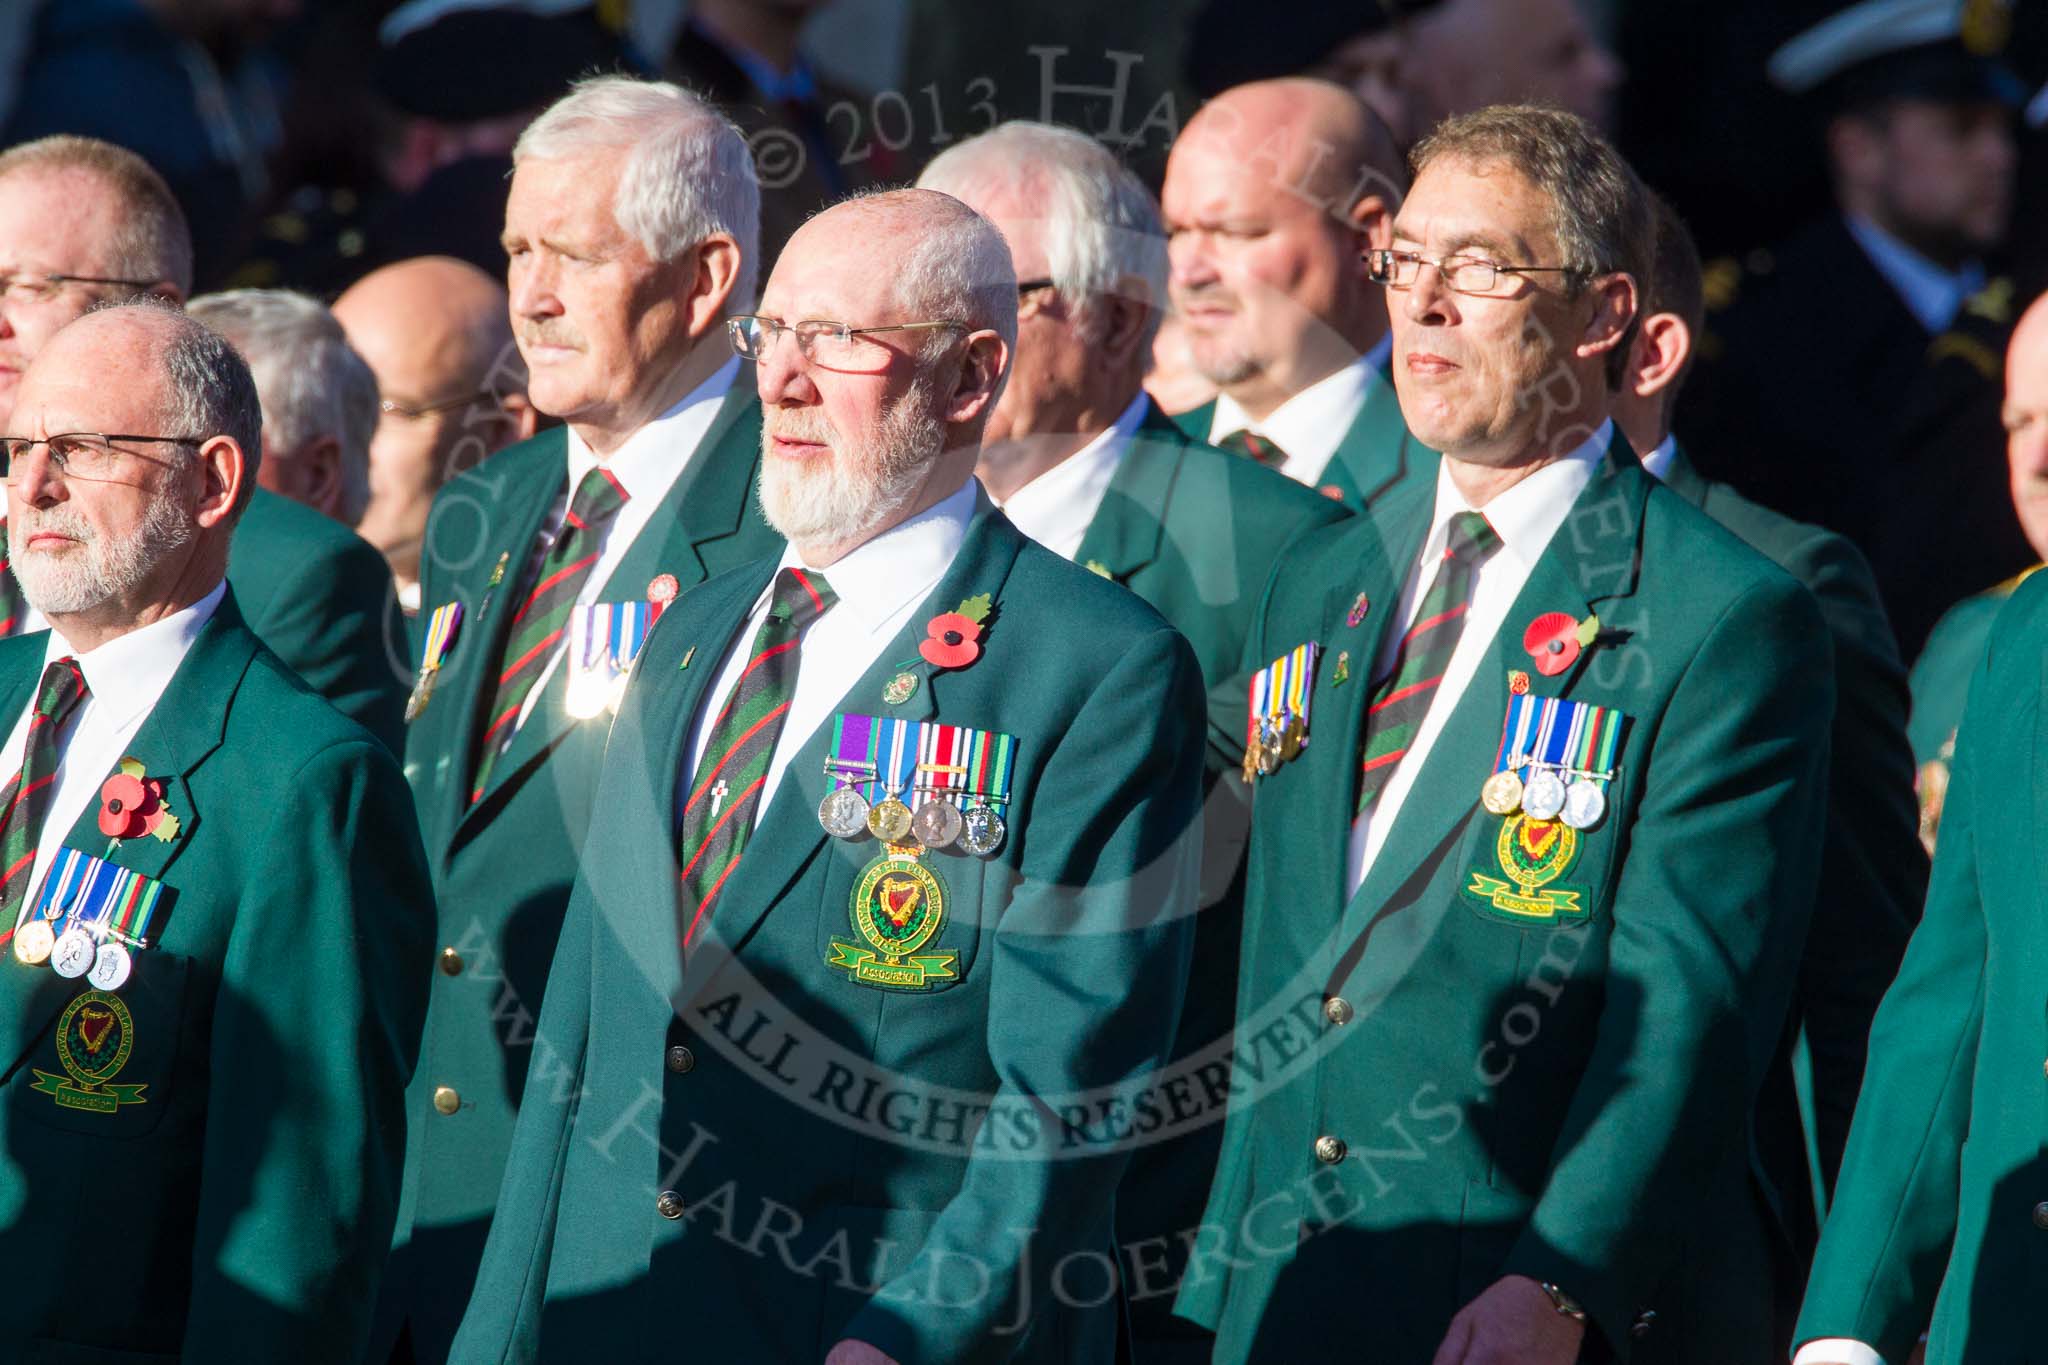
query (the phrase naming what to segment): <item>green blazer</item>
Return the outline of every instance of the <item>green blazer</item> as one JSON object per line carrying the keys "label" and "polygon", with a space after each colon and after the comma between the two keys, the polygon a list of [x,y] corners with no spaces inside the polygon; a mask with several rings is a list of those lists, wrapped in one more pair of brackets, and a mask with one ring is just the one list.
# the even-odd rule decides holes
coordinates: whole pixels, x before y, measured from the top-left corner
{"label": "green blazer", "polygon": [[[169,891],[115,1011],[133,1049],[109,1082],[141,1090],[110,1113],[60,1106],[38,1079],[69,1080],[57,1043],[69,1006],[91,988],[7,957],[0,969],[0,1098],[7,1110],[0,1178],[0,1253],[18,1274],[0,1334],[0,1362],[105,1365],[303,1361],[351,1365],[361,1357],[398,1198],[403,1147],[403,1089],[412,1070],[425,1002],[432,901],[410,798],[391,754],[314,694],[249,632],[229,591],[130,746],[149,776],[166,778],[168,807],[182,824],[173,840],[127,839],[110,856],[91,804],[65,843],[164,882]],[[45,634],[0,641],[0,710],[10,726],[28,704],[41,673]]]}
{"label": "green blazer", "polygon": [[[510,1143],[558,930],[573,878],[612,716],[575,720],[564,709],[567,669],[556,669],[476,804],[468,802],[471,757],[519,597],[520,575],[543,522],[566,486],[566,431],[559,427],[496,455],[449,484],[437,497],[423,558],[422,621],[438,605],[461,601],[466,615],[431,697],[409,729],[405,765],[418,805],[442,913],[422,1060],[409,1100],[410,1130],[405,1200],[380,1322],[381,1341],[409,1320],[415,1353],[422,1362],[444,1359],[470,1291]],[[781,543],[754,506],[761,422],[752,384],[744,374],[721,406],[696,455],[604,586],[600,600],[645,600],[649,580],[668,572],[686,589],[729,567],[778,552]]]}
{"label": "green blazer", "polygon": [[[1432,515],[1434,479],[1420,479],[1362,519],[1308,537],[1281,560],[1255,626],[1248,657],[1263,660],[1320,641],[1307,748],[1256,788],[1236,1050],[1222,1160],[1205,1219],[1219,1240],[1181,1286],[1179,1311],[1218,1329],[1218,1361],[1429,1360],[1456,1311],[1504,1274],[1563,1285],[1618,1360],[1642,1348],[1646,1329],[1660,1361],[1762,1361],[1771,1343],[1768,1215],[1750,1180],[1747,1114],[1779,1038],[1816,884],[1833,688],[1827,634],[1810,594],[1649,476],[1619,440],[1532,571],[1476,677],[1450,715],[1361,888],[1347,895],[1346,860],[1371,672]],[[1532,693],[1616,707],[1628,716],[1603,822],[1580,834],[1550,888],[1575,894],[1567,909],[1523,916],[1473,893],[1481,876],[1505,883],[1504,822],[1476,801],[1500,747],[1513,670],[1529,672]],[[1525,624],[1547,612],[1599,617],[1604,634],[1563,673],[1544,678],[1521,645]],[[1361,592],[1368,606],[1357,627],[1346,623]]]}
{"label": "green blazer", "polygon": [[[776,567],[769,559],[711,580],[663,616],[614,731],[557,960],[491,1241],[454,1361],[670,1361],[681,1348],[718,1361],[819,1361],[842,1336],[867,1340],[902,1362],[1109,1362],[1117,1339],[1112,1206],[1130,1114],[1118,1099],[1161,1061],[1175,1032],[1193,902],[1201,770],[1200,676],[1186,642],[1141,601],[1028,541],[984,500],[940,584],[839,703],[845,711],[957,724],[1016,736],[1008,839],[986,860],[953,849],[925,855],[948,892],[946,922],[931,947],[955,955],[954,977],[920,992],[871,987],[828,965],[833,938],[850,939],[849,900],[880,845],[829,840],[817,820],[829,726],[801,742],[688,962],[678,958],[673,841],[679,792],[690,785],[693,731],[726,653]],[[995,604],[977,662],[936,676],[917,656],[929,617],[985,592]],[[920,686],[895,707],[882,694],[907,658]],[[1066,1260],[1072,1289],[1055,1295],[1049,1277]]]}
{"label": "green blazer", "polygon": [[372,546],[334,520],[289,499],[260,488],[255,491],[232,538],[227,578],[239,598],[246,621],[268,647],[338,709],[382,739],[394,756],[403,750],[403,711],[410,680],[407,642],[386,628],[394,589],[388,564]]}
{"label": "green blazer", "polygon": [[[1241,669],[1245,640],[1265,583],[1284,548],[1309,530],[1349,518],[1346,506],[1257,463],[1208,446],[1150,406],[1074,558],[1126,586],[1158,610],[1193,646],[1206,685],[1226,695],[1241,716],[1247,681]],[[1235,754],[1213,749],[1205,784],[1202,892],[1191,978],[1173,1057],[1184,1059],[1227,1037],[1233,1024],[1248,809],[1228,787],[1217,800],[1209,794],[1241,762],[1241,742]],[[1188,1249],[1179,1232],[1198,1223],[1220,1144],[1221,1124],[1191,1125],[1172,1140],[1136,1150],[1118,1197],[1118,1242],[1125,1246],[1146,1243],[1160,1246],[1158,1276],[1164,1284],[1179,1276]],[[1155,1338],[1186,1334],[1190,1329],[1172,1316],[1171,1294],[1135,1295],[1131,1303],[1141,1349]]]}
{"label": "green blazer", "polygon": [[[1919,841],[1912,768],[1905,736],[1908,696],[1903,666],[1868,563],[1849,540],[1821,528],[1805,525],[1743,498],[1728,485],[1703,479],[1681,449],[1666,485],[1797,578],[1818,600],[1833,644],[1837,697],[1832,733],[1827,828],[1822,850],[1820,891],[1799,970],[1786,1049],[1769,1076],[1759,1104],[1758,1147],[1796,1256],[1786,1281],[1788,1321],[1818,1236],[1817,1204],[1805,1144],[1809,1131],[1819,1158],[1822,1194],[1833,1185],[1864,1071],[1869,1024],[1898,967],[1927,886],[1927,856]],[[1812,1073],[1810,1109],[1795,1096],[1790,1044],[1803,1031]]]}
{"label": "green blazer", "polygon": [[2048,1162],[2040,1087],[2048,1034],[2042,1003],[2048,972],[2048,912],[2041,869],[2048,854],[2048,723],[2042,701],[2048,690],[2048,576],[2020,585],[1997,621],[1969,689],[1925,912],[1871,1033],[1871,1064],[1798,1325],[1799,1340],[1838,1336],[1870,1343],[1890,1362],[1904,1362],[1929,1320],[1928,1365],[2026,1365],[2048,1359],[2039,1308],[2048,1287]]}
{"label": "green blazer", "polygon": [[1953,753],[1950,749],[1963,713],[1969,685],[1990,638],[1991,627],[2024,575],[2019,576],[1957,603],[1941,616],[1911,670],[1910,681],[1912,702],[1909,735],[1914,761],[1921,766],[1938,761],[1946,767]]}
{"label": "green blazer", "polygon": [[[1420,474],[1433,473],[1437,455],[1419,444],[1408,431],[1387,366],[1374,366],[1369,374],[1366,400],[1342,438],[1322,476],[1319,489],[1354,512],[1373,506],[1378,500]],[[1174,416],[1171,420],[1195,440],[1207,443],[1213,424],[1215,405],[1213,401]]]}

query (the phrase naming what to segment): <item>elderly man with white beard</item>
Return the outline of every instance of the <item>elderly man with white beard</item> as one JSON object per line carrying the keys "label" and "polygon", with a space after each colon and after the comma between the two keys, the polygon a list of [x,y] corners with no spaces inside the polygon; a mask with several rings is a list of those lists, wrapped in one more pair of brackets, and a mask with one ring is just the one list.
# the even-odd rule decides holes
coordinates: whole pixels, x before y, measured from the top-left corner
{"label": "elderly man with white beard", "polygon": [[1118,1337],[1113,1199],[1151,1071],[1170,1050],[1187,966],[1203,751],[1201,673],[1187,643],[1140,599],[1025,539],[988,500],[972,472],[1016,335],[1016,279],[1001,235],[952,197],[908,189],[850,200],[812,219],[790,240],[755,314],[733,319],[734,344],[753,361],[765,418],[761,504],[789,547],[692,590],[656,626],[614,730],[540,1025],[551,1073],[576,1083],[544,1088],[537,1053],[489,1248],[455,1360],[669,1360],[665,1321],[687,1323],[693,1352],[716,1360],[1109,1362]]}
{"label": "elderly man with white beard", "polygon": [[[432,899],[410,797],[386,747],[315,694],[251,633],[224,578],[231,538],[256,486],[260,416],[249,370],[223,339],[169,305],[143,301],[93,312],[56,333],[26,370],[1,444],[14,573],[50,629],[1,641],[0,934],[12,951],[0,974],[0,1256],[40,1269],[14,1288],[0,1339],[0,1360],[143,1358],[238,1362],[358,1360],[399,1197],[403,1098],[424,1011]],[[119,1286],[82,1304],[77,1285]]]}

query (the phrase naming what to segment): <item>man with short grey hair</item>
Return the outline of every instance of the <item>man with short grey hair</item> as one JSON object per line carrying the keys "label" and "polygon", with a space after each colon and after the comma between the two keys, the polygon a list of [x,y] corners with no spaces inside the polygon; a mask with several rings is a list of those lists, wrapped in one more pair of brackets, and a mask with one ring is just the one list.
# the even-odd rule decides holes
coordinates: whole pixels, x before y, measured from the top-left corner
{"label": "man with short grey hair", "polygon": [[[9,1117],[0,1136],[0,1252],[46,1271],[14,1289],[0,1337],[0,1359],[359,1360],[401,1190],[403,1105],[425,1007],[432,894],[409,794],[389,750],[310,691],[246,626],[227,573],[230,541],[252,506],[261,424],[254,382],[231,345],[166,302],[103,308],[55,332],[22,377],[4,443],[14,571],[51,629],[0,641],[0,769],[0,921],[13,958],[0,973],[0,1099]],[[74,1286],[106,1279],[122,1291],[82,1307]]]}
{"label": "man with short grey hair", "polygon": [[1108,1365],[1119,1345],[1113,1213],[1127,1130],[1107,1117],[1166,1055],[1178,1016],[1195,888],[1203,718],[1199,668],[1186,642],[1149,606],[1026,539],[981,494],[971,474],[1016,332],[1016,280],[1001,235],[958,200],[916,188],[854,199],[812,218],[784,249],[755,314],[733,320],[766,412],[760,502],[789,545],[688,593],[657,627],[614,733],[555,965],[496,1224],[455,1359],[669,1361],[677,1344],[648,1323],[688,1323],[689,1350],[707,1360],[851,1365],[972,1360]]}
{"label": "man with short grey hair", "polygon": [[[991,416],[976,475],[1017,528],[1064,557],[1129,588],[1159,610],[1192,645],[1210,688],[1237,677],[1256,601],[1282,549],[1304,531],[1345,518],[1344,505],[1255,462],[1223,452],[1185,433],[1155,408],[1141,386],[1166,297],[1165,237],[1151,195],[1102,145],[1078,131],[1019,120],[948,148],[926,168],[919,185],[953,194],[1000,227],[1020,277],[1018,343],[1008,382]],[[1198,1224],[1221,1133],[1221,1109],[1174,1141],[1138,1150],[1119,1195],[1118,1223],[1139,1359],[1192,1350],[1201,1330],[1172,1317],[1170,1292],[1142,1292],[1147,1279],[1171,1285],[1187,1255],[1181,1232]],[[1226,1038],[1231,1030],[1242,903],[1243,806],[1231,799],[1205,803],[1205,876],[1193,975],[1173,1056],[1184,1059]],[[1239,756],[1212,752],[1206,783],[1211,790],[1239,768]],[[1156,1248],[1157,1274],[1136,1263]]]}
{"label": "man with short grey hair", "polygon": [[377,379],[351,345],[332,313],[315,299],[290,290],[242,289],[201,296],[187,305],[193,315],[225,336],[247,359],[263,399],[264,423],[260,485],[354,528],[368,501],[368,445],[379,415]]}
{"label": "man with short grey hair", "polygon": [[523,1085],[545,982],[611,720],[649,625],[678,593],[720,570],[773,551],[779,541],[753,507],[761,412],[726,337],[726,319],[753,300],[759,192],[744,141],[730,123],[678,86],[605,76],[581,83],[529,125],[516,147],[504,228],[512,325],[533,406],[565,424],[502,451],[448,483],[436,497],[422,552],[417,672],[405,753],[437,882],[443,930],[422,1066],[411,1098],[408,1200],[379,1339],[407,1331],[417,1361],[444,1359],[480,1257]]}
{"label": "man with short grey hair", "polygon": [[[18,376],[55,331],[97,305],[145,294],[180,303],[190,291],[192,249],[184,217],[161,178],[135,154],[97,140],[55,135],[0,152],[0,434],[15,434],[8,417]],[[252,488],[251,504],[231,547],[229,571],[243,614],[260,638],[330,702],[398,750],[402,739],[403,672],[384,646],[382,624],[392,592],[389,572],[373,549],[345,528],[264,489]],[[0,527],[0,635],[41,628],[45,621],[20,594],[6,565],[4,527]]]}
{"label": "man with short grey hair", "polygon": [[1253,809],[1237,1039],[1261,1065],[1232,1072],[1223,1155],[1178,1311],[1217,1328],[1219,1360],[1277,1362],[1348,1358],[1456,1365],[1562,1365],[1655,1350],[1656,1359],[1714,1365],[1772,1355],[1773,1223],[1751,1161],[1751,1105],[1779,1044],[1818,881],[1834,694],[1832,649],[1818,605],[1796,582],[1647,473],[1608,418],[1607,375],[1628,352],[1653,243],[1647,194],[1613,148],[1583,119],[1549,108],[1507,105],[1448,120],[1414,151],[1415,182],[1371,268],[1389,293],[1395,382],[1409,429],[1442,457],[1404,493],[1284,554],[1262,601],[1246,657],[1271,662],[1249,689]]}

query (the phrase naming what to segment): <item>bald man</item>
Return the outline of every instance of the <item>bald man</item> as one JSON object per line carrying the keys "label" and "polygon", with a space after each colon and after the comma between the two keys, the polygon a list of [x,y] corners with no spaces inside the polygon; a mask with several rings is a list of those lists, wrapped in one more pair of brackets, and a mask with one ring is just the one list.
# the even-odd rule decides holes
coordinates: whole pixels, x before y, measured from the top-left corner
{"label": "bald man", "polygon": [[449,479],[508,445],[533,435],[539,417],[525,396],[525,369],[513,342],[504,285],[471,264],[449,257],[422,257],[391,264],[368,274],[338,298],[331,309],[353,346],[375,373],[382,399],[380,419],[369,445],[369,502],[356,530],[388,559],[406,613],[418,611],[420,563],[428,516],[435,495]]}
{"label": "bald man", "polygon": [[[1982,656],[1994,620],[2017,586],[2036,571],[2039,564],[1948,609],[1935,627],[1911,672],[1912,707],[1909,734],[1918,771],[1922,837],[1932,850],[1938,829],[1952,762],[1955,736],[1971,676]],[[2021,528],[2037,557],[2048,559],[2048,294],[2031,304],[2014,330],[2006,354],[2003,418],[2012,502]]]}
{"label": "bald man", "polygon": [[1220,390],[1216,400],[1175,418],[1189,434],[1260,461],[1358,510],[1376,501],[1423,465],[1430,454],[1412,445],[1391,385],[1387,308],[1382,290],[1368,280],[1363,253],[1391,244],[1391,221],[1406,187],[1406,172],[1385,125],[1357,97],[1326,81],[1287,79],[1242,85],[1215,98],[1190,120],[1170,154],[1161,203],[1169,235],[1169,292],[1193,368]]}

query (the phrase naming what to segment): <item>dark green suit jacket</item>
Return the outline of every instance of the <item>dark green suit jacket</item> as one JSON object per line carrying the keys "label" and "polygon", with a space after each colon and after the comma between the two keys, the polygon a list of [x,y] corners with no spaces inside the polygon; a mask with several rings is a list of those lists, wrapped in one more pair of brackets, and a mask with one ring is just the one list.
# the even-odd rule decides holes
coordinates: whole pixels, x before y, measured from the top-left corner
{"label": "dark green suit jacket", "polygon": [[[1282,551],[1303,533],[1348,518],[1346,506],[1267,468],[1193,438],[1151,406],[1087,530],[1075,560],[1125,585],[1157,609],[1193,646],[1206,685],[1229,696],[1240,713],[1246,688],[1242,665],[1245,640],[1265,583]],[[1178,1279],[1188,1251],[1180,1232],[1198,1223],[1221,1140],[1220,1112],[1179,1125],[1175,1139],[1138,1149],[1119,1193],[1118,1240],[1121,1247],[1146,1246],[1143,1277],[1127,1258],[1140,1351],[1159,1335],[1185,1335],[1192,1329],[1172,1317],[1170,1292],[1144,1293],[1145,1284],[1169,1285]],[[1205,798],[1202,896],[1191,978],[1174,1056],[1178,1062],[1226,1040],[1233,1024],[1248,809],[1229,789]],[[1210,762],[1204,793],[1212,793],[1220,777],[1235,785],[1239,755],[1216,752]]]}
{"label": "dark green suit jacket", "polygon": [[[1112,1205],[1130,1110],[1124,1094],[1164,1059],[1178,1015],[1194,895],[1202,729],[1200,676],[1186,643],[1143,602],[1026,540],[984,500],[940,584],[862,677],[848,680],[840,709],[998,730],[1017,737],[1008,840],[985,861],[955,849],[925,855],[949,891],[946,922],[931,949],[957,954],[955,978],[921,992],[872,988],[827,965],[833,937],[850,938],[849,898],[880,845],[829,840],[817,822],[829,725],[801,743],[687,963],[679,959],[673,843],[679,792],[691,781],[693,732],[725,655],[776,567],[769,559],[705,583],[661,619],[615,728],[539,1031],[562,1084],[542,1090],[538,1050],[484,1267],[454,1354],[455,1361],[671,1361],[679,1350],[718,1361],[819,1361],[842,1336],[866,1340],[902,1362],[1109,1362],[1117,1336]],[[995,603],[977,662],[936,676],[917,657],[928,617],[985,592]],[[922,684],[892,708],[881,692],[909,658]]]}
{"label": "dark green suit jacket", "polygon": [[[558,667],[474,806],[468,799],[474,749],[521,590],[520,576],[544,521],[567,485],[566,431],[558,427],[493,457],[448,485],[437,498],[423,559],[422,619],[443,603],[462,602],[466,615],[431,699],[410,728],[405,765],[418,803],[441,910],[432,997],[420,1067],[408,1104],[411,1122],[405,1203],[379,1330],[388,1339],[408,1319],[417,1359],[438,1362],[452,1343],[483,1247],[535,1041],[535,1027],[612,717],[607,712],[579,722],[564,709],[568,669]],[[645,600],[650,579],[669,572],[684,590],[725,569],[777,551],[781,542],[760,517],[754,501],[761,421],[749,374],[742,373],[687,467],[601,591],[600,600]],[[495,588],[489,580],[502,557],[507,567]]]}
{"label": "dark green suit jacket", "polygon": [[[1794,521],[1701,477],[1681,449],[1667,479],[1668,486],[1800,580],[1819,601],[1833,645],[1837,699],[1831,734],[1828,818],[1818,899],[1801,962],[1785,1054],[1772,1071],[1759,1102],[1759,1154],[1780,1203],[1794,1256],[1785,1284],[1788,1321],[1819,1233],[1804,1132],[1808,1128],[1819,1158],[1823,1194],[1834,1182],[1863,1075],[1870,1022],[1896,973],[1927,885],[1927,858],[1918,838],[1911,760],[1905,736],[1908,695],[1903,666],[1868,564],[1853,544],[1835,533]],[[1812,1105],[1803,1122],[1789,1054],[1792,1035],[1803,1030],[1812,1072]]]}
{"label": "dark green suit jacket", "polygon": [[[1428,1360],[1462,1305],[1507,1273],[1559,1284],[1579,1300],[1615,1357],[1726,1363],[1767,1358],[1771,1333],[1768,1215],[1750,1177],[1747,1115],[1779,1039],[1816,884],[1833,688],[1827,634],[1810,594],[1648,475],[1619,440],[1541,557],[1427,758],[1361,888],[1349,895],[1346,863],[1371,672],[1432,515],[1434,479],[1421,479],[1359,520],[1307,538],[1284,557],[1263,603],[1247,657],[1270,660],[1309,640],[1321,643],[1307,748],[1256,789],[1236,1055],[1223,1157],[1207,1213],[1215,1254],[1190,1267],[1179,1310],[1217,1327],[1219,1361]],[[1501,745],[1512,670],[1529,671],[1532,693],[1614,706],[1629,716],[1603,822],[1582,833],[1551,888],[1576,892],[1576,910],[1522,917],[1472,894],[1478,875],[1505,881],[1504,822],[1476,801]],[[1556,678],[1535,673],[1521,641],[1525,624],[1548,611],[1599,617],[1605,635]],[[1346,620],[1360,591],[1370,604],[1358,627]],[[1346,683],[1329,662],[1340,650],[1352,655]],[[1634,1331],[1646,1309],[1657,1315],[1646,1339]]]}
{"label": "dark green suit jacket", "polygon": [[[1318,489],[1355,512],[1373,506],[1378,500],[1420,474],[1433,474],[1437,455],[1419,444],[1408,430],[1387,367],[1374,366],[1370,372],[1365,402],[1340,442],[1319,480]],[[1207,442],[1214,421],[1214,401],[1174,416],[1171,420],[1195,440]]]}
{"label": "dark green suit jacket", "polygon": [[2048,1169],[2041,1075],[2048,1044],[2043,982],[2048,982],[2048,903],[2041,869],[2048,860],[2048,670],[2048,575],[2020,585],[1998,619],[1969,690],[1925,912],[1871,1033],[1871,1063],[1799,1322],[1798,1338],[1845,1337],[1869,1343],[1889,1362],[1904,1362],[1929,1319],[1928,1365],[2033,1365],[2048,1358],[2040,1308],[2048,1289]]}
{"label": "dark green suit jacket", "polygon": [[[110,860],[166,883],[169,897],[119,999],[128,1012],[132,1052],[113,1080],[147,1089],[108,1114],[63,1107],[33,1086],[37,1070],[64,1078],[55,1026],[85,984],[7,958],[0,966],[0,1091],[4,1097],[6,1162],[0,1162],[0,1256],[20,1268],[0,1336],[0,1361],[84,1365],[306,1361],[350,1365],[361,1357],[398,1199],[404,1139],[403,1090],[412,1071],[424,1008],[432,903],[410,797],[389,752],[314,694],[245,628],[231,591],[196,641],[129,748],[151,776],[168,778],[166,802],[182,827],[168,844],[147,836],[123,841]],[[10,726],[30,700],[42,668],[45,634],[0,641],[0,711]],[[107,857],[94,802],[71,831],[66,846]]]}

